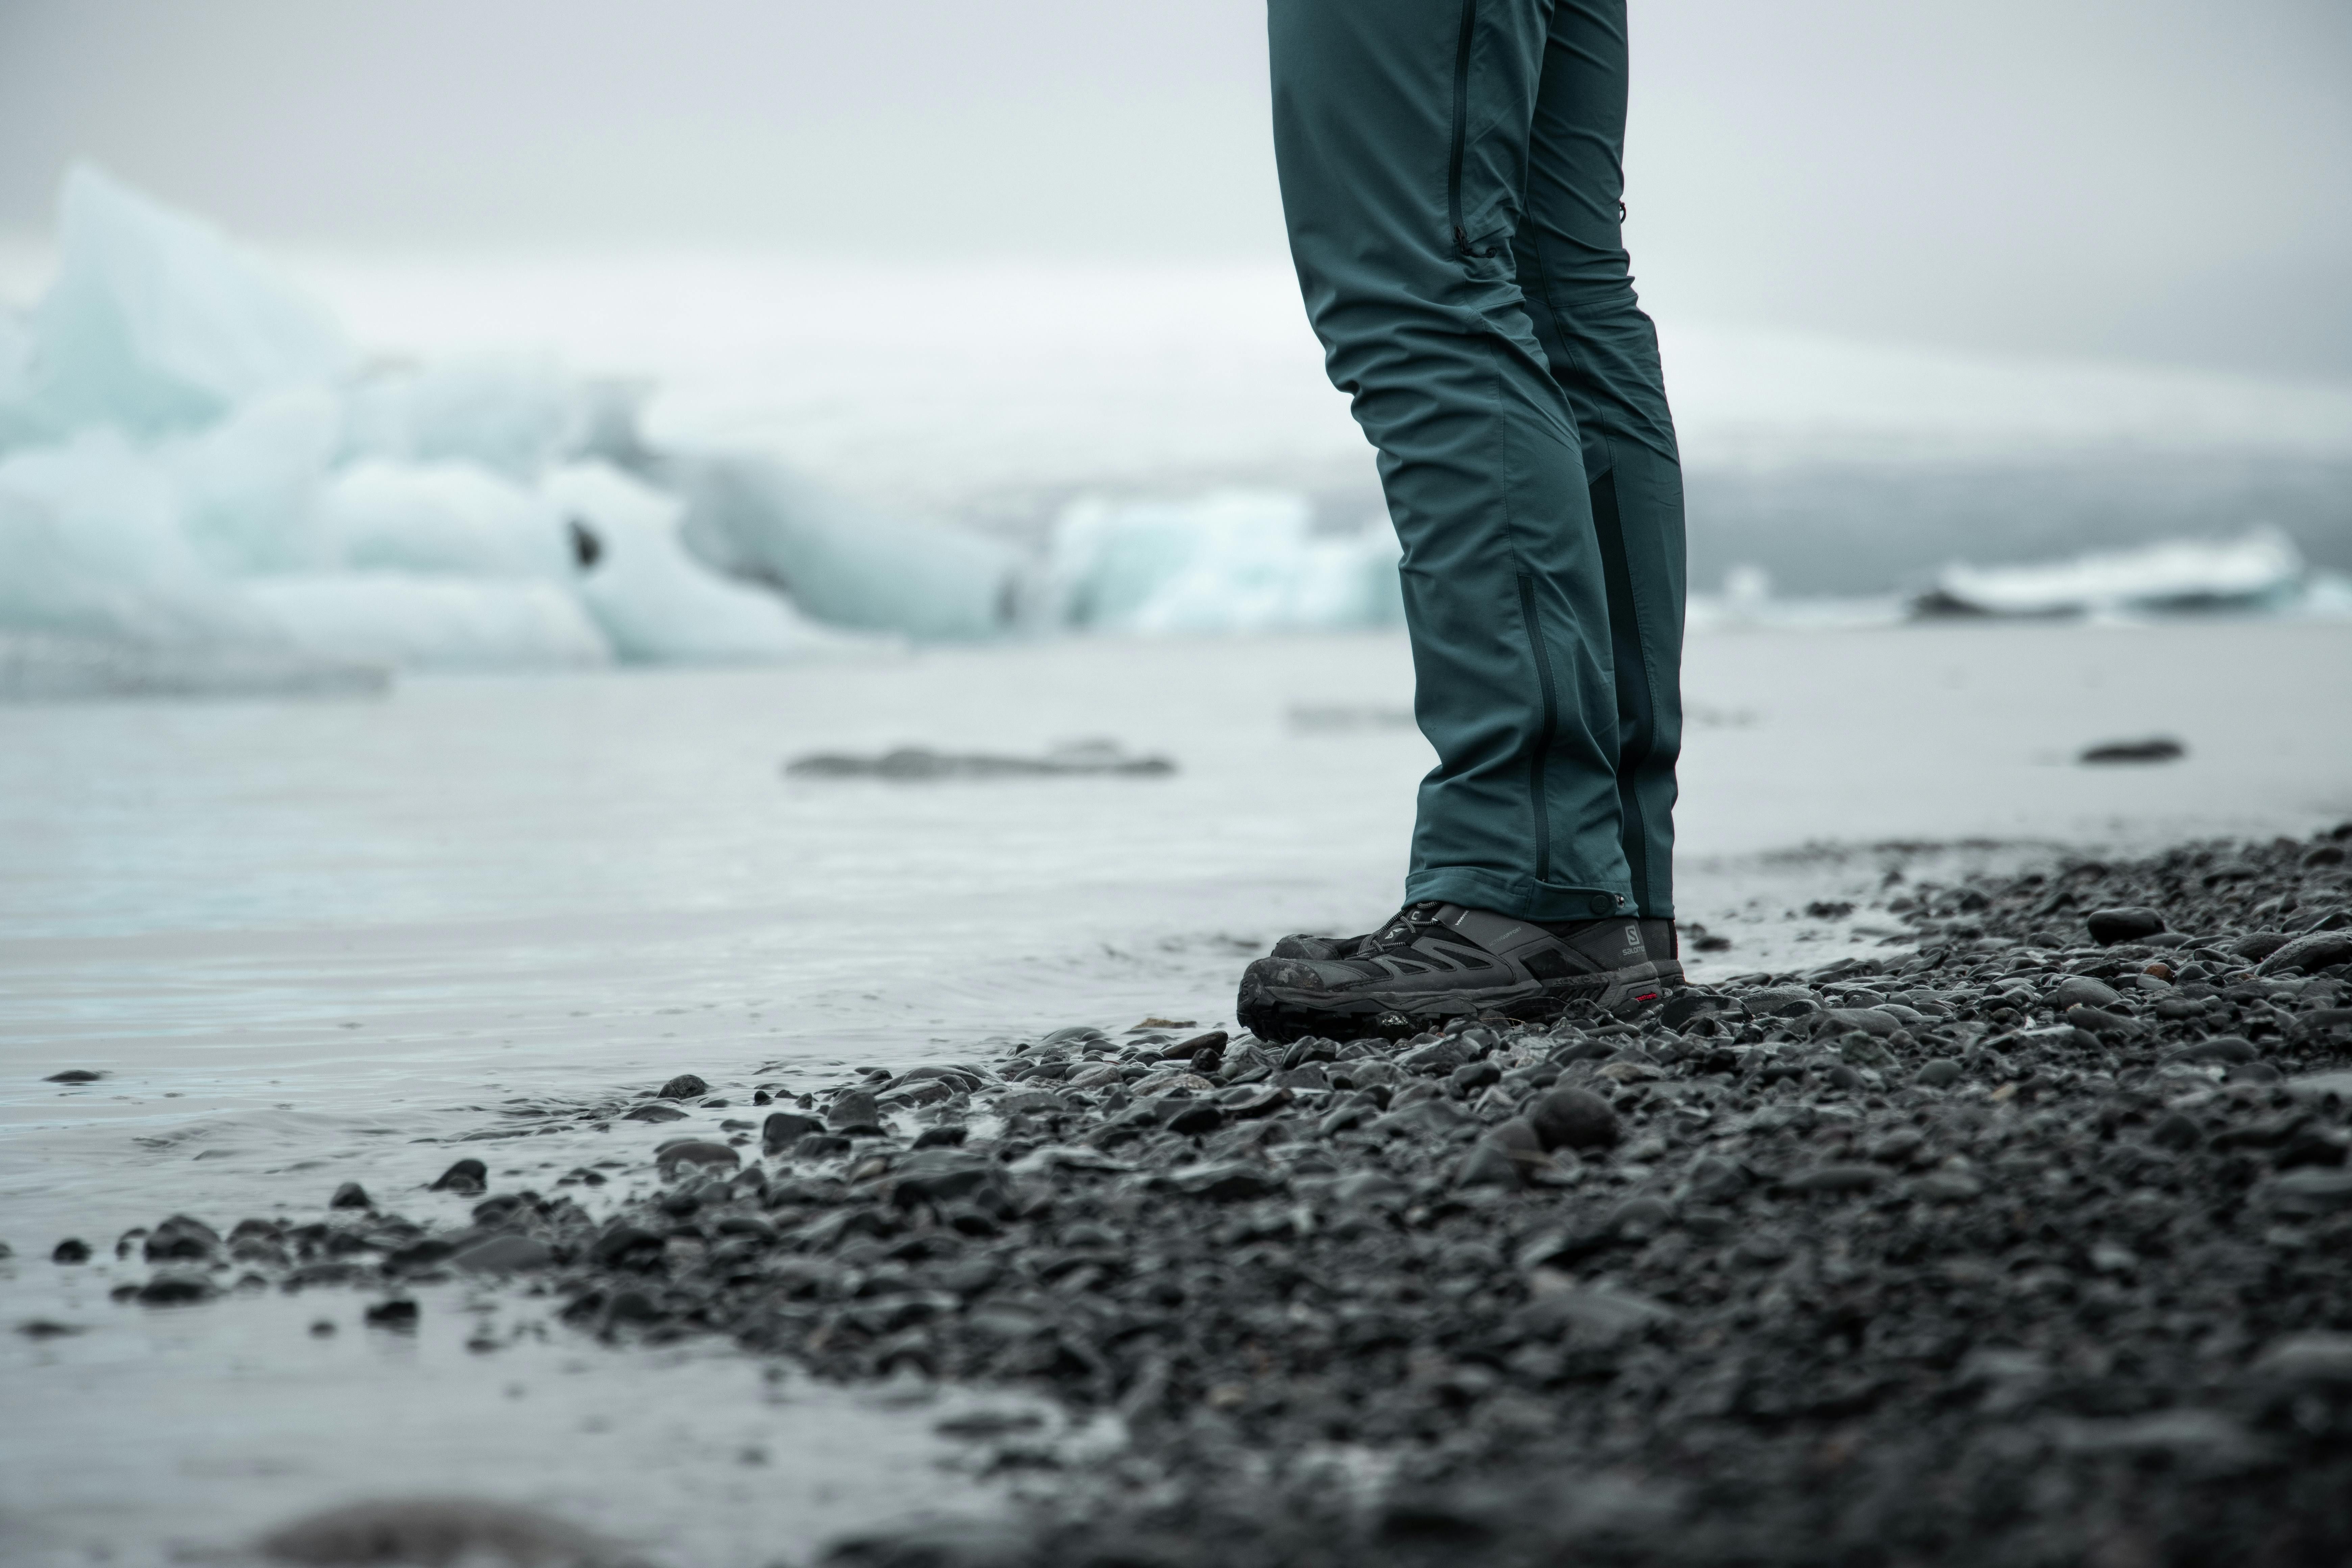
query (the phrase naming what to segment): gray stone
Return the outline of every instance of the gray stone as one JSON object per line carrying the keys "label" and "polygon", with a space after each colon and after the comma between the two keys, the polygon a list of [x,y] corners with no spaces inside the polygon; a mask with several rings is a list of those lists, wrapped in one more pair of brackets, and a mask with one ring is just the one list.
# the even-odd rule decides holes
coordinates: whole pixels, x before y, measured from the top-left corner
{"label": "gray stone", "polygon": [[1572,1088],[1557,1088],[1545,1093],[1537,1102],[1528,1119],[1542,1146],[1548,1151],[1564,1147],[1580,1151],[1608,1148],[1617,1143],[1622,1134],[1617,1115],[1609,1102],[1589,1090]]}
{"label": "gray stone", "polygon": [[482,1273],[520,1272],[551,1267],[555,1258],[547,1245],[534,1238],[510,1233],[490,1236],[457,1250],[449,1259],[451,1266],[468,1272]]}

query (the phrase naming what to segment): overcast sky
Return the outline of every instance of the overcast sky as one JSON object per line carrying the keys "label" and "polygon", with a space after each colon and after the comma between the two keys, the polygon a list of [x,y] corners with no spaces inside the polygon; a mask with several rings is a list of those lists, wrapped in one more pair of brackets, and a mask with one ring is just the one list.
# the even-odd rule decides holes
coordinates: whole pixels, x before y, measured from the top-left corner
{"label": "overcast sky", "polygon": [[[81,154],[259,241],[346,247],[754,246],[919,258],[982,253],[1271,256],[1281,245],[1266,121],[1262,0],[911,0],[855,5],[730,0],[0,0],[0,230],[42,230],[63,164]],[[2352,378],[2352,5],[2344,0],[1992,0],[1922,6],[1892,0],[1636,0],[1629,232],[1645,299],[1658,315],[1998,349],[2113,355]]]}

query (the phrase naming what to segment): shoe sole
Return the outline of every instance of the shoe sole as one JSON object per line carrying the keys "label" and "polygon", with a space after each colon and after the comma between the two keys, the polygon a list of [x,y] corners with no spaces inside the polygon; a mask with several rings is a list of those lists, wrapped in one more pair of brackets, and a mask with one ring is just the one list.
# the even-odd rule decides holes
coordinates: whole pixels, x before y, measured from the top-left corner
{"label": "shoe sole", "polygon": [[1282,1043],[1308,1036],[1329,1034],[1334,1026],[1358,1030],[1362,1035],[1399,1040],[1454,1018],[1496,1015],[1530,1024],[1555,1020],[1570,1002],[1591,1002],[1606,1011],[1653,1000],[1683,983],[1679,963],[1645,963],[1575,980],[1541,984],[1417,993],[1350,995],[1272,985],[1245,975],[1236,1003],[1236,1019],[1261,1039]]}

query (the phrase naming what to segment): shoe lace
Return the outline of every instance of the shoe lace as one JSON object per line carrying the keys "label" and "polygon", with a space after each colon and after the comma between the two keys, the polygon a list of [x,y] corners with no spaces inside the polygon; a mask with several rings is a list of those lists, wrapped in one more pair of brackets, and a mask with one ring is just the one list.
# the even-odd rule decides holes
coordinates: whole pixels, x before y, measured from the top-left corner
{"label": "shoe lace", "polygon": [[1440,901],[1429,900],[1407,905],[1370,937],[1367,949],[1378,949],[1408,944],[1423,930],[1435,923],[1435,912],[1441,906]]}

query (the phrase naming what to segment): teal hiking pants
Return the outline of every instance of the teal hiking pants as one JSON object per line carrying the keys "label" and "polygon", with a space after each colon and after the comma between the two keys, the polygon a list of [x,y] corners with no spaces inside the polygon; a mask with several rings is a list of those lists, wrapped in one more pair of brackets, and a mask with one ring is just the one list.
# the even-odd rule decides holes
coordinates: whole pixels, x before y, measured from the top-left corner
{"label": "teal hiking pants", "polygon": [[1406,894],[1541,921],[1673,914],[1671,866],[1685,563],[1680,467],[1653,325],[1638,306],[1620,232],[1627,73],[1626,0],[1268,0],[1274,122],[1282,197],[1302,294],[1331,374],[1373,447],[1402,555],[1403,595],[1416,674],[1416,718],[1439,759],[1421,785]]}

